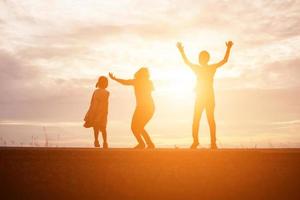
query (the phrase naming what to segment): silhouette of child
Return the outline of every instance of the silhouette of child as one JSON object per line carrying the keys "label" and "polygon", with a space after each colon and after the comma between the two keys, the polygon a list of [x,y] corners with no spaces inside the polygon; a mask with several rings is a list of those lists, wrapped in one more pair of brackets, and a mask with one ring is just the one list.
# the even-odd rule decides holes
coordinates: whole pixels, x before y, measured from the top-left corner
{"label": "silhouette of child", "polygon": [[145,127],[152,117],[154,113],[155,108],[153,99],[151,94],[154,88],[151,80],[149,80],[149,72],[147,68],[140,68],[135,74],[134,79],[126,80],[117,78],[111,73],[109,73],[110,78],[124,85],[129,85],[134,87],[135,94],[136,98],[136,108],[134,114],[132,118],[131,128],[133,133],[135,137],[139,144],[133,148],[140,149],[145,148],[145,141],[149,149],[150,148],[153,149],[155,147],[149,135],[145,129]]}
{"label": "silhouette of child", "polygon": [[225,64],[228,60],[231,48],[233,44],[232,40],[225,43],[227,47],[226,53],[224,57],[220,62],[213,64],[208,64],[210,57],[209,53],[206,51],[201,51],[199,54],[199,64],[194,64],[189,61],[185,54],[183,45],[179,42],[177,43],[177,47],[180,52],[183,59],[186,64],[193,70],[197,77],[196,98],[194,110],[193,127],[193,143],[190,148],[196,148],[199,144],[198,137],[199,125],[202,113],[205,108],[208,121],[210,129],[211,141],[211,149],[217,149],[216,140],[216,128],[214,115],[215,103],[214,91],[213,82],[215,73],[218,68]]}
{"label": "silhouette of child", "polygon": [[108,148],[107,137],[106,127],[107,123],[108,107],[109,93],[106,89],[108,85],[108,79],[104,76],[100,76],[97,83],[96,84],[96,88],[97,88],[94,92],[92,97],[89,109],[85,117],[85,125],[84,125],[86,128],[93,127],[94,133],[94,146],[96,147],[100,147],[99,141],[98,138],[99,132],[101,131],[103,139],[103,148]]}

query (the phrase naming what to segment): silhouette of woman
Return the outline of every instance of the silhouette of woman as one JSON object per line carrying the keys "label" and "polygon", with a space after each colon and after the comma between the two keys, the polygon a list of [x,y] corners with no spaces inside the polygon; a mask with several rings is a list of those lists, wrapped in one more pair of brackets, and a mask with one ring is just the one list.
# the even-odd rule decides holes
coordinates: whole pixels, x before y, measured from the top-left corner
{"label": "silhouette of woman", "polygon": [[145,141],[148,148],[152,149],[156,147],[155,146],[145,128],[146,125],[152,117],[154,113],[155,108],[153,99],[151,94],[154,89],[153,84],[151,80],[149,80],[149,72],[147,68],[141,68],[134,74],[134,79],[126,80],[117,78],[111,73],[109,73],[110,78],[124,85],[129,85],[134,87],[135,94],[136,100],[136,106],[135,111],[132,118],[131,129],[138,143],[134,148],[141,149],[145,148]]}
{"label": "silhouette of woman", "polygon": [[196,100],[194,109],[193,128],[193,143],[190,148],[196,148],[199,144],[198,137],[199,125],[202,113],[205,108],[208,121],[210,129],[211,141],[211,149],[217,149],[216,140],[216,128],[214,115],[215,103],[214,91],[213,82],[215,73],[218,68],[225,64],[228,60],[231,48],[234,42],[230,41],[226,42],[227,49],[224,58],[220,62],[213,64],[208,64],[210,57],[208,51],[201,51],[199,54],[199,64],[194,64],[189,61],[185,54],[183,45],[179,42],[177,43],[177,47],[180,52],[183,59],[186,64],[193,70],[197,77],[196,96]]}

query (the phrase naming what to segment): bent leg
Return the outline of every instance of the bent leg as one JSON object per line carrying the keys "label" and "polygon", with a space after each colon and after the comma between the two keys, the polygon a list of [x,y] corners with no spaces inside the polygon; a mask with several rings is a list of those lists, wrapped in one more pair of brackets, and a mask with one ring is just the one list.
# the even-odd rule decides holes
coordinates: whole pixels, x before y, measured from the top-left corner
{"label": "bent leg", "polygon": [[151,139],[148,133],[145,129],[145,127],[152,117],[154,113],[154,109],[150,109],[147,111],[143,112],[143,116],[140,119],[140,124],[142,131],[142,136],[144,139],[149,149],[150,148],[155,148],[154,144]]}
{"label": "bent leg", "polygon": [[146,130],[144,128],[142,134],[142,135],[149,149],[150,148],[155,148],[155,146]]}
{"label": "bent leg", "polygon": [[131,129],[136,139],[141,147],[144,146],[145,146],[145,144],[141,136],[141,135],[143,131],[144,130],[140,127],[139,123],[140,125],[139,118],[139,112],[136,110],[133,116],[131,125]]}

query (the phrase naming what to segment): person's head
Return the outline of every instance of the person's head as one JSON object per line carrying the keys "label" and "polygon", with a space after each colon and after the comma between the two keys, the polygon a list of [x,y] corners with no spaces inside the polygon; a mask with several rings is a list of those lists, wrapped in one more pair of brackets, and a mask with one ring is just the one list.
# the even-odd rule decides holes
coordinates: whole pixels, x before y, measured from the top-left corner
{"label": "person's head", "polygon": [[154,87],[152,81],[150,79],[150,74],[148,68],[143,67],[141,68],[135,73],[134,77],[141,85],[145,91],[153,91],[154,89]]}
{"label": "person's head", "polygon": [[134,76],[136,78],[134,79],[143,80],[149,80],[150,76],[149,71],[147,68],[143,67],[141,68],[136,72]]}
{"label": "person's head", "polygon": [[104,76],[100,76],[97,83],[96,84],[96,88],[100,88],[103,89],[107,88],[108,84],[108,79]]}
{"label": "person's head", "polygon": [[210,56],[208,52],[206,51],[201,51],[199,54],[199,62],[201,65],[205,65],[209,62]]}

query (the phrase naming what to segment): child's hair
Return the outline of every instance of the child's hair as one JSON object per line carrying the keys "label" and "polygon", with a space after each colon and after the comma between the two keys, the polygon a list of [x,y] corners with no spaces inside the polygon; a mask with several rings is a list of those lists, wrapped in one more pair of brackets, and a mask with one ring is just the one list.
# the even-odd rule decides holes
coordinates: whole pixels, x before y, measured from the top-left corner
{"label": "child's hair", "polygon": [[107,88],[108,84],[108,80],[107,77],[103,76],[100,76],[97,83],[96,84],[96,88],[100,88],[104,89]]}

